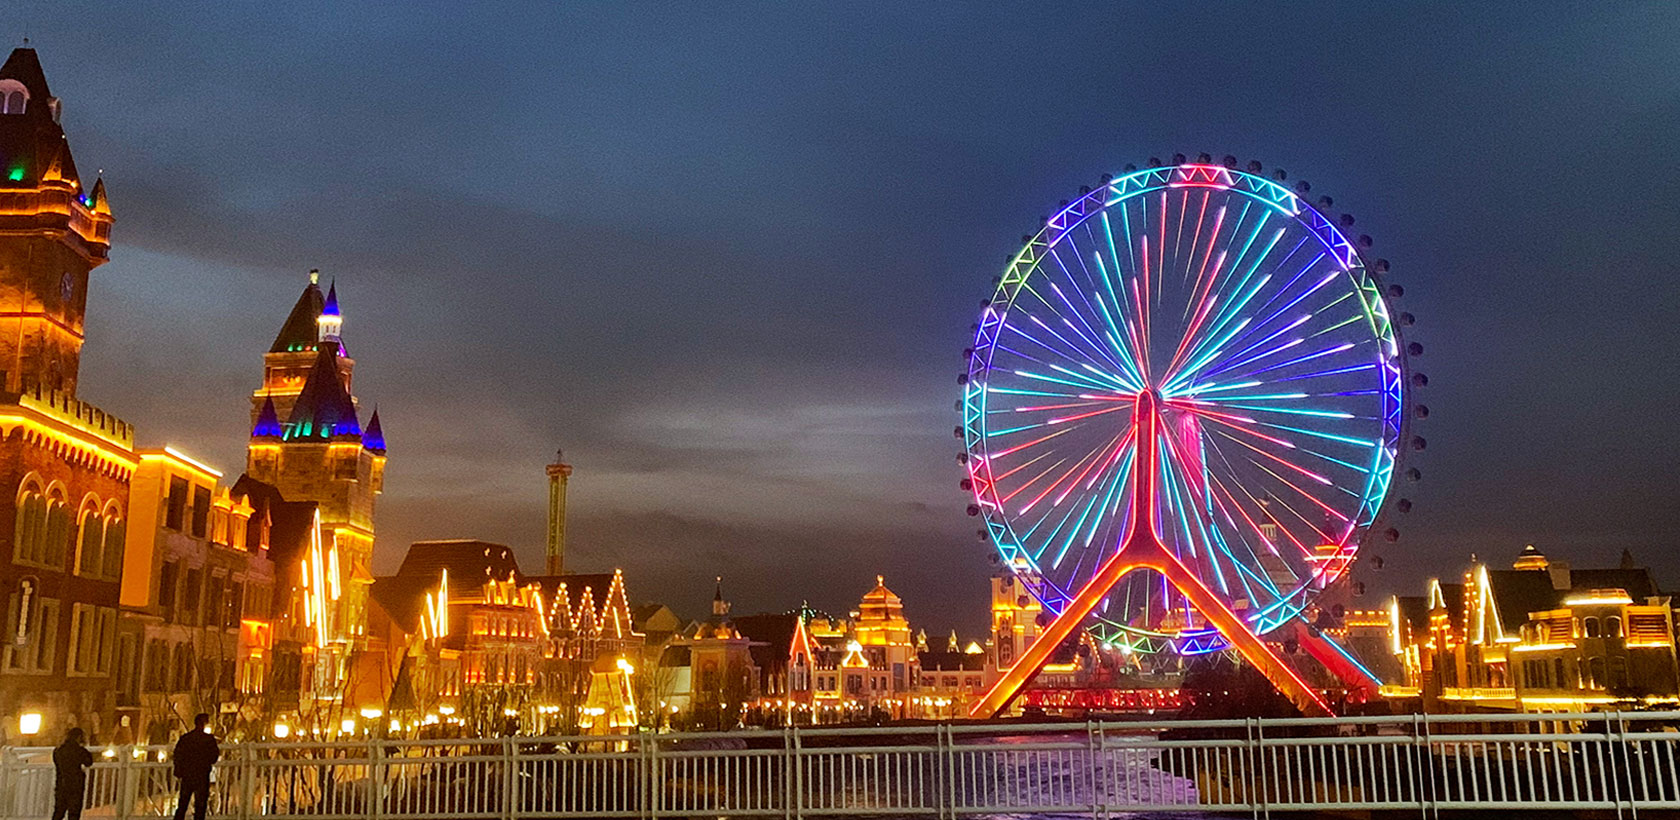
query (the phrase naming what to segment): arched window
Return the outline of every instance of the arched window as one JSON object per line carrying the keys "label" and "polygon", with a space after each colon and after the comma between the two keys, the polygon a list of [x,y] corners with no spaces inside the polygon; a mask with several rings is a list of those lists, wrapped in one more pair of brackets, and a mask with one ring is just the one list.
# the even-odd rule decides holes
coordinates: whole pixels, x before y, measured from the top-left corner
{"label": "arched window", "polygon": [[1594,657],[1589,660],[1588,669],[1588,676],[1591,688],[1596,689],[1600,689],[1604,688],[1606,679],[1605,670],[1605,661],[1603,657]]}
{"label": "arched window", "polygon": [[61,488],[54,487],[48,493],[44,548],[41,562],[59,571],[64,571],[67,551],[71,548],[74,534],[72,516]]}
{"label": "arched window", "polygon": [[96,509],[90,508],[83,510],[80,516],[80,533],[78,559],[76,563],[76,573],[83,576],[99,576],[101,569],[104,544],[104,523]]}
{"label": "arched window", "polygon": [[116,580],[121,578],[126,532],[125,522],[117,513],[114,508],[109,508],[104,522],[104,539],[102,563],[102,574],[106,579]]}
{"label": "arched window", "polygon": [[1583,619],[1583,624],[1584,636],[1588,638],[1595,638],[1599,637],[1599,622],[1598,618],[1589,616]]}
{"label": "arched window", "polygon": [[14,561],[37,564],[42,562],[44,555],[44,537],[46,513],[46,501],[37,482],[25,480],[17,502],[18,513],[14,533]]}
{"label": "arched window", "polygon": [[20,81],[7,79],[9,80],[0,80],[0,114],[11,115],[25,113],[29,93]]}
{"label": "arched window", "polygon": [[1606,620],[1605,637],[1612,638],[1620,638],[1623,636],[1622,627],[1622,620],[1620,616],[1609,616]]}

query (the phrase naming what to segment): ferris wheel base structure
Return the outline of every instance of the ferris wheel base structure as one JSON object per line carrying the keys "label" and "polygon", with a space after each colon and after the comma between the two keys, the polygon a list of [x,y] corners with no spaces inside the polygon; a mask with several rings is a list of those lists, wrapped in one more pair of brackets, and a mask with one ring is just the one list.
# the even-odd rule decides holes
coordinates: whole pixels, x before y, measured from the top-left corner
{"label": "ferris wheel base structure", "polygon": [[[1109,558],[1001,679],[969,710],[972,717],[990,718],[1000,714],[1041,669],[1058,646],[1080,628],[1102,600],[1128,573],[1146,569],[1159,573],[1250,662],[1307,716],[1333,716],[1328,704],[1290,666],[1248,628],[1245,622],[1162,545],[1153,516],[1141,515],[1131,519],[1120,549]],[[1134,417],[1138,464],[1131,474],[1132,509],[1155,510],[1158,443],[1160,432],[1159,398],[1153,389],[1137,393]]]}

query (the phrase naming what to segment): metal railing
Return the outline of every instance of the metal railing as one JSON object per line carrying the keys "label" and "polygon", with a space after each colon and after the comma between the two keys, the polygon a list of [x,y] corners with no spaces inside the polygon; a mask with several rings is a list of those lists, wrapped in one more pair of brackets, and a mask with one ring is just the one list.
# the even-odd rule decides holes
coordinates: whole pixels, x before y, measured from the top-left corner
{"label": "metal railing", "polygon": [[[1454,715],[1381,718],[905,726],[578,737],[228,744],[218,768],[209,806],[214,816],[236,818],[452,818],[494,820],[589,817],[776,817],[1079,814],[1102,818],[1117,812],[1278,812],[1331,810],[1413,810],[1430,817],[1442,810],[1593,809],[1630,817],[1680,806],[1680,712],[1526,715]],[[104,748],[88,779],[85,813],[92,817],[158,817],[173,813],[177,786],[161,747]],[[49,748],[0,748],[0,816],[24,819],[50,816],[54,779]]]}

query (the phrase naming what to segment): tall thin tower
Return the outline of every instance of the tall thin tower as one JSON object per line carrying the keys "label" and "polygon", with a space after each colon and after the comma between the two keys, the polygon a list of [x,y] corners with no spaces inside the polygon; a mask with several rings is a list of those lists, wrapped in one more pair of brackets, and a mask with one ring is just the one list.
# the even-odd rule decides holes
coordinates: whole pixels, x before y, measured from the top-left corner
{"label": "tall thin tower", "polygon": [[556,461],[546,467],[549,483],[548,522],[546,551],[548,575],[557,576],[563,574],[565,546],[566,501],[567,487],[573,467],[564,461],[563,450],[557,450]]}

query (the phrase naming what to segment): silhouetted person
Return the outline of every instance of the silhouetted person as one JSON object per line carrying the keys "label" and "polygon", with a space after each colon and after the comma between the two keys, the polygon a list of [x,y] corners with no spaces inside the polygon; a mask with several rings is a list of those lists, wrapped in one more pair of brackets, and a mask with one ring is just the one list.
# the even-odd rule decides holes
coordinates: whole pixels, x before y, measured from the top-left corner
{"label": "silhouetted person", "polygon": [[206,812],[212,767],[219,759],[219,746],[215,738],[208,731],[209,715],[201,713],[195,716],[195,728],[183,734],[174,747],[174,772],[180,780],[180,794],[173,820],[184,820],[189,797],[193,800],[194,820],[204,820]]}
{"label": "silhouetted person", "polygon": [[93,757],[85,747],[85,734],[81,728],[71,728],[64,741],[52,752],[56,775],[55,797],[52,820],[77,820],[81,817],[86,786],[86,771],[93,763]]}

